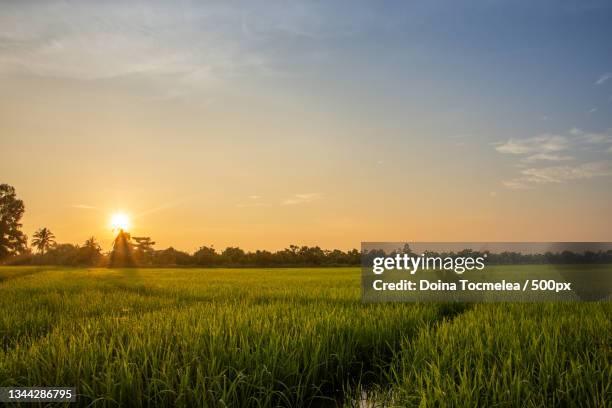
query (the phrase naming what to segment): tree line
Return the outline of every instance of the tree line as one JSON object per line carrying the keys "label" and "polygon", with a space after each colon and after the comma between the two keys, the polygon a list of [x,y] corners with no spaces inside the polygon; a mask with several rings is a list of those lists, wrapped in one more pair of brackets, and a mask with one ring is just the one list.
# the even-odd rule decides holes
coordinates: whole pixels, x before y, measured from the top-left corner
{"label": "tree line", "polygon": [[[120,231],[110,252],[104,253],[93,236],[81,245],[59,244],[53,239],[42,240],[34,238],[32,248],[21,253],[6,258],[3,263],[11,265],[51,265],[74,266],[125,267],[137,266],[141,267],[186,266],[213,267],[295,267],[318,266],[354,266],[361,263],[360,252],[356,249],[348,251],[334,250],[324,250],[319,247],[291,245],[287,248],[279,251],[260,250],[247,252],[238,247],[228,247],[220,252],[211,246],[203,246],[193,253],[188,253],[171,247],[159,250],[153,248],[154,243],[150,237],[137,237],[131,238],[127,232]],[[34,236],[39,236],[40,229]],[[35,246],[35,241],[40,243]]]}
{"label": "tree line", "polygon": [[156,243],[149,237],[133,237],[125,231],[119,231],[110,252],[104,252],[95,237],[91,237],[81,244],[58,243],[52,231],[45,227],[38,229],[33,235],[29,246],[27,237],[21,230],[22,226],[20,222],[25,210],[23,201],[17,198],[14,187],[6,184],[0,184],[0,263],[14,265],[106,266],[115,267],[144,266],[176,266],[231,267],[253,267],[336,266],[360,265],[360,252],[356,249],[347,251],[337,250],[325,250],[317,246],[313,247],[292,245],[280,251],[257,250],[248,252],[238,247],[229,247],[219,252],[212,246],[203,246],[193,253],[188,253],[171,247],[159,250],[154,248]]}
{"label": "tree line", "polygon": [[[156,243],[149,237],[132,237],[128,232],[119,231],[110,252],[104,252],[95,237],[91,237],[81,244],[57,243],[55,235],[46,227],[40,228],[34,233],[29,247],[27,237],[22,233],[20,221],[25,209],[23,201],[17,198],[14,187],[0,183],[0,264],[21,265],[99,266],[120,267],[143,266],[189,266],[212,267],[295,267],[318,266],[356,266],[361,264],[363,258],[365,264],[370,264],[373,258],[379,256],[393,256],[397,253],[415,255],[408,245],[390,254],[376,249],[362,253],[356,249],[347,251],[337,250],[325,250],[319,247],[291,245],[287,248],[277,251],[257,250],[248,252],[238,247],[228,247],[219,252],[212,246],[201,246],[196,252],[188,253],[171,247],[159,250],[154,248]],[[612,250],[602,251],[587,251],[580,253],[570,251],[554,252],[547,252],[543,254],[525,254],[517,252],[490,253],[466,249],[458,252],[427,252],[426,256],[455,257],[475,257],[486,256],[488,264],[535,264],[552,263],[557,264],[580,263],[612,263]]]}

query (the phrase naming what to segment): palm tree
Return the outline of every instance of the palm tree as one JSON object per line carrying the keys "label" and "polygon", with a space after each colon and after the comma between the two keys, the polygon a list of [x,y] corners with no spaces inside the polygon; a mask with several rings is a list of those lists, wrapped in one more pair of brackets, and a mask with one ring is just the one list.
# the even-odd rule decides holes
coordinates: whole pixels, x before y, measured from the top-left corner
{"label": "palm tree", "polygon": [[99,244],[94,236],[91,237],[85,241],[84,246],[86,248],[91,249],[96,251],[100,251],[101,249],[100,245]]}
{"label": "palm tree", "polygon": [[32,242],[32,246],[36,247],[40,251],[43,256],[45,251],[51,247],[56,244],[54,235],[48,228],[44,227],[34,233]]}

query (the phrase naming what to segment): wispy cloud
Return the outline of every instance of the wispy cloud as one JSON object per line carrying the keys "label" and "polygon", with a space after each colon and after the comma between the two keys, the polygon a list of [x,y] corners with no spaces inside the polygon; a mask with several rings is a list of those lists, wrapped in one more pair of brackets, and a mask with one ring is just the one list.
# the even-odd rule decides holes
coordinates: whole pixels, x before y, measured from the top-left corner
{"label": "wispy cloud", "polygon": [[601,161],[586,163],[574,166],[556,166],[540,168],[529,168],[521,171],[521,177],[503,182],[506,187],[516,189],[520,189],[529,188],[537,184],[560,183],[573,180],[590,179],[595,177],[612,176],[612,165],[610,162]]}
{"label": "wispy cloud", "polygon": [[608,73],[604,73],[596,80],[595,85],[600,85],[612,78],[612,72],[606,72]]}
{"label": "wispy cloud", "polygon": [[516,179],[508,180],[503,180],[501,184],[505,187],[509,189],[518,190],[522,190],[533,189],[533,186],[532,186],[518,178],[514,178]]}
{"label": "wispy cloud", "polygon": [[527,138],[511,138],[505,142],[497,143],[495,148],[499,153],[519,156],[521,161],[515,165],[520,169],[519,176],[509,180],[501,181],[504,186],[511,189],[530,189],[537,185],[551,183],[560,183],[572,180],[588,179],[605,176],[612,176],[612,163],[608,161],[589,161],[573,165],[537,167],[527,167],[538,162],[552,162],[576,160],[581,157],[590,157],[606,151],[612,151],[612,133],[586,132],[577,128],[571,128],[565,135],[545,134]]}
{"label": "wispy cloud", "polygon": [[240,203],[236,204],[236,207],[240,208],[255,207],[268,207],[271,205],[268,203],[262,202],[261,199],[262,197],[259,195],[251,195],[247,197],[249,201],[248,202]]}
{"label": "wispy cloud", "polygon": [[532,162],[541,160],[548,161],[561,161],[574,160],[573,156],[567,155],[561,155],[546,153],[538,153],[533,155],[529,156],[524,159],[525,162]]}
{"label": "wispy cloud", "polygon": [[593,147],[598,145],[607,144],[612,144],[612,134],[610,129],[606,133],[598,132],[586,132],[575,127],[569,130],[573,138],[573,144],[576,146],[588,147],[589,146]]}
{"label": "wispy cloud", "polygon": [[547,134],[543,134],[527,138],[511,138],[504,142],[495,143],[495,150],[502,154],[521,155],[532,155],[532,159],[551,160],[566,160],[570,158],[556,155],[564,151],[589,148],[596,148],[601,145],[612,144],[612,135],[609,131],[605,133],[587,132],[575,127],[568,131],[568,135]]}
{"label": "wispy cloud", "polygon": [[306,193],[304,194],[296,194],[286,199],[282,203],[282,205],[295,205],[313,202],[322,198],[322,193]]}
{"label": "wispy cloud", "polygon": [[[280,56],[277,47],[300,36],[322,18],[315,7],[234,6],[227,4],[185,4],[180,7],[168,4],[151,2],[145,5],[93,3],[69,4],[51,1],[40,4],[21,3],[3,5],[3,11],[0,15],[0,73],[13,73],[85,81],[108,80],[125,78],[144,81],[148,88],[160,91],[164,97],[173,97],[208,89],[221,83],[230,84],[236,78],[255,75],[264,77],[291,74],[284,67],[284,59],[292,54]],[[248,31],[235,29],[248,23]]]}
{"label": "wispy cloud", "polygon": [[505,154],[512,154],[517,155],[530,154],[547,153],[563,151],[568,149],[570,144],[568,138],[563,136],[552,134],[544,134],[533,137],[520,139],[511,138],[507,141],[499,144],[494,148],[499,152]]}

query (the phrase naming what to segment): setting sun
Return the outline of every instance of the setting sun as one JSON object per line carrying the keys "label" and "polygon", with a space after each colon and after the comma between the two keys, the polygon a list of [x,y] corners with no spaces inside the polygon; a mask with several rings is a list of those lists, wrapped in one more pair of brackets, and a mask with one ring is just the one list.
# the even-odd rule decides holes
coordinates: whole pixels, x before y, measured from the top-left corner
{"label": "setting sun", "polygon": [[124,213],[120,212],[116,213],[114,213],[111,217],[110,221],[110,225],[113,230],[121,230],[128,231],[130,227],[130,220],[128,215]]}

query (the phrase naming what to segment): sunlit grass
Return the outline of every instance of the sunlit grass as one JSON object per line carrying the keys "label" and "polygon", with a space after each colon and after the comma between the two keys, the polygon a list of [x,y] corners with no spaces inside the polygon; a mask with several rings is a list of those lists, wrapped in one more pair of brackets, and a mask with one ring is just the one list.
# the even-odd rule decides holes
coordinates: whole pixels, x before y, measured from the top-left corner
{"label": "sunlit grass", "polygon": [[407,405],[426,401],[437,407],[449,395],[449,401],[469,401],[521,406],[518,399],[549,404],[553,401],[574,401],[601,402],[609,390],[610,328],[608,305],[481,305],[476,307],[430,304],[393,304],[363,305],[360,300],[360,277],[358,268],[250,269],[64,269],[0,268],[0,335],[0,385],[77,386],[80,405],[128,406],[314,406],[326,403],[335,406],[342,394],[357,389],[381,389],[393,404]]}
{"label": "sunlit grass", "polygon": [[461,406],[598,407],[610,406],[612,394],[612,335],[611,306],[607,304],[493,304],[477,305],[451,322],[421,331],[418,336],[406,340],[398,357],[389,373],[389,379],[394,385],[396,403],[405,406]]}

